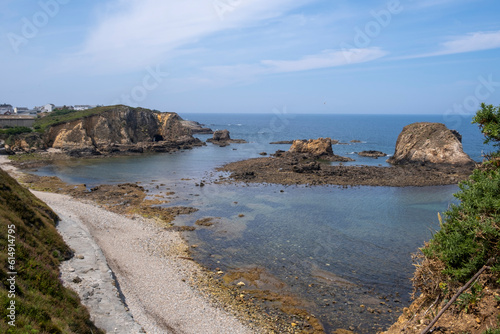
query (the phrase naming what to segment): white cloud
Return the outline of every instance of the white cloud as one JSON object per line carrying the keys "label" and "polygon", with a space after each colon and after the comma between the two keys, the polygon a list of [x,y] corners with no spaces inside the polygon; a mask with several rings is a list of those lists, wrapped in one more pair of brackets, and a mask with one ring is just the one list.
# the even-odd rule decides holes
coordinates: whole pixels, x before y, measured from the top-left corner
{"label": "white cloud", "polygon": [[305,56],[299,59],[293,60],[263,60],[257,64],[243,64],[224,66],[218,66],[206,67],[205,71],[217,77],[240,79],[247,80],[248,78],[271,74],[295,72],[335,67],[344,66],[352,64],[368,62],[385,56],[387,53],[379,48],[373,47],[371,48],[340,50],[325,50],[318,54]]}
{"label": "white cloud", "polygon": [[262,64],[270,67],[272,73],[293,72],[341,66],[357,63],[361,63],[366,62],[385,56],[387,53],[379,48],[373,47],[371,48],[355,49],[341,50],[326,50],[319,54],[315,55],[309,55],[297,60],[265,60],[261,62]]}
{"label": "white cloud", "polygon": [[137,69],[163,61],[168,57],[172,57],[178,48],[195,42],[204,37],[220,31],[247,26],[269,18],[276,17],[293,8],[313,0],[277,0],[273,1],[261,0],[190,0],[176,1],[154,0],[114,0],[111,5],[113,9],[111,14],[104,15],[100,18],[98,23],[91,31],[81,50],[77,53],[67,57],[67,67],[83,66],[91,68],[99,72],[129,70]]}
{"label": "white cloud", "polygon": [[500,31],[494,31],[490,32],[475,32],[453,38],[446,42],[441,44],[441,49],[435,52],[434,52],[407,57],[404,58],[419,58],[455,54],[478,51],[500,48]]}
{"label": "white cloud", "polygon": [[441,52],[443,54],[449,54],[469,52],[491,49],[500,48],[500,31],[496,31],[494,32],[477,32],[468,34],[447,42],[443,44],[444,48]]}

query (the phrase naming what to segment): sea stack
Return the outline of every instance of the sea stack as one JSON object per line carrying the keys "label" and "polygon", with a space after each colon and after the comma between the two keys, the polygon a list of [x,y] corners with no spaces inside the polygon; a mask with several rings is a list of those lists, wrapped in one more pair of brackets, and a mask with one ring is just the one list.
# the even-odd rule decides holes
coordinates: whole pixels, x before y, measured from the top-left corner
{"label": "sea stack", "polygon": [[332,156],[334,155],[332,147],[332,142],[331,138],[317,138],[319,139],[301,140],[294,140],[292,145],[288,152],[293,153],[302,153],[309,154],[316,157],[323,156]]}
{"label": "sea stack", "polygon": [[394,165],[406,165],[410,164],[419,165],[455,165],[460,166],[473,165],[474,161],[464,152],[461,141],[462,137],[457,131],[448,129],[443,123],[437,123],[422,122],[420,123],[414,123],[404,127],[397,140],[394,155],[386,161]]}

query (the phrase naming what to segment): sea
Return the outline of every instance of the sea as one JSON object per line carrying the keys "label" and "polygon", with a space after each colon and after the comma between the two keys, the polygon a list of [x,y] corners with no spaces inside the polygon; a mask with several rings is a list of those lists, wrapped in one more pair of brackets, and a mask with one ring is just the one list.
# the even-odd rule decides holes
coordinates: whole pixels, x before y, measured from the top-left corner
{"label": "sea", "polygon": [[[60,177],[63,181],[76,184],[85,183],[89,188],[95,185],[140,182],[151,198],[163,197],[171,201],[164,206],[192,206],[200,209],[196,213],[179,216],[174,224],[194,226],[196,220],[214,216],[212,227],[197,227],[195,231],[183,232],[187,241],[197,248],[192,248],[194,258],[210,270],[227,272],[256,270],[266,274],[256,281],[247,281],[246,288],[267,290],[282,295],[293,296],[301,306],[320,320],[328,334],[338,329],[349,329],[357,333],[372,333],[387,328],[396,320],[403,308],[410,304],[411,280],[414,269],[412,257],[439,228],[438,215],[457,202],[453,194],[459,190],[457,185],[424,187],[318,186],[288,186],[268,184],[221,184],[216,181],[225,174],[215,169],[227,163],[261,156],[261,152],[272,153],[278,150],[288,150],[290,144],[269,144],[276,141],[328,137],[340,141],[333,148],[335,154],[356,159],[346,165],[373,165],[387,168],[386,158],[376,159],[358,156],[356,152],[372,149],[393,155],[397,138],[403,127],[414,122],[440,122],[460,132],[465,152],[479,163],[491,149],[483,144],[483,137],[476,125],[471,124],[472,116],[414,115],[359,115],[337,114],[328,115],[292,114],[276,109],[270,114],[180,114],[183,119],[197,121],[214,130],[228,129],[233,139],[245,139],[248,143],[219,147],[213,144],[179,152],[84,160],[74,159],[41,168],[34,172],[40,175]],[[195,135],[204,141],[212,135]]]}

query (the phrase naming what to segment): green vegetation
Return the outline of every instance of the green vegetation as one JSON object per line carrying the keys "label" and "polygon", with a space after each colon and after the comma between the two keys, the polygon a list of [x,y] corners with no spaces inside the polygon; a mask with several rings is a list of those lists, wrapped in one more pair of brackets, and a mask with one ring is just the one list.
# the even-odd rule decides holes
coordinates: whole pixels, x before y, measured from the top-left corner
{"label": "green vegetation", "polygon": [[[76,293],[63,287],[59,279],[59,264],[61,260],[68,258],[72,255],[70,250],[56,230],[55,225],[57,217],[53,211],[19,184],[0,168],[0,320],[0,333],[102,333],[89,319],[88,311],[82,306]],[[15,303],[15,327],[8,323],[12,320],[7,317],[11,313],[8,309],[13,299]],[[13,276],[8,272],[16,270],[15,281],[15,298],[11,294],[11,286],[7,280]],[[9,256],[15,258],[15,268],[9,268]],[[9,250],[9,235],[16,237],[11,242]],[[15,242],[15,252],[12,252],[12,242]]]}
{"label": "green vegetation", "polygon": [[486,331],[485,330],[484,334],[500,334],[500,329],[490,329]]}
{"label": "green vegetation", "polygon": [[[97,107],[92,109],[76,111],[74,110],[64,109],[55,111],[46,116],[38,118],[35,122],[33,126],[37,132],[44,133],[47,128],[51,126],[68,122],[74,121],[80,119],[97,115],[114,110],[119,107],[125,107],[121,105],[115,106],[109,106]],[[131,108],[134,110],[147,110],[142,108]]]}
{"label": "green vegetation", "polygon": [[31,128],[27,127],[11,127],[13,128],[0,129],[0,135],[7,135],[5,136],[16,135],[26,133],[31,133],[33,130]]}
{"label": "green vegetation", "polygon": [[[427,258],[441,261],[444,265],[443,273],[448,281],[464,282],[474,275],[491,258],[500,260],[500,170],[495,162],[498,152],[488,155],[488,161],[475,171],[469,179],[459,185],[460,191],[455,195],[460,201],[460,205],[453,205],[445,214],[445,222],[429,243],[423,249],[423,253]],[[485,142],[500,142],[500,107],[489,106],[482,104],[482,109],[477,112],[473,122],[479,124],[481,130],[486,138]],[[493,271],[498,275],[500,271],[500,265],[497,260],[493,265]]]}

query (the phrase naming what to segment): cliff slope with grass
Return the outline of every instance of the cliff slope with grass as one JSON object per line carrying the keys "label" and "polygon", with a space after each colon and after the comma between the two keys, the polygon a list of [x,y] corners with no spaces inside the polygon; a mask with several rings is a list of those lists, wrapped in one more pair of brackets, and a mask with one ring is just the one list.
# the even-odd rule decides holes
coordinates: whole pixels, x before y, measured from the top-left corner
{"label": "cliff slope with grass", "polygon": [[[0,330],[3,333],[103,333],[90,320],[88,310],[82,306],[78,297],[74,292],[64,288],[59,279],[59,265],[61,261],[72,256],[72,252],[59,235],[55,226],[57,219],[56,214],[48,207],[20,185],[4,171],[0,169]],[[17,274],[11,275],[13,268]],[[10,306],[14,300],[14,309]],[[16,279],[9,281],[12,277]]]}
{"label": "cliff slope with grass", "polygon": [[38,118],[34,125],[35,132],[26,132],[9,136],[6,140],[6,148],[8,152],[30,152],[50,148],[57,148],[71,155],[90,155],[107,154],[117,152],[141,152],[150,151],[163,152],[192,147],[194,145],[201,145],[200,141],[192,136],[190,128],[184,125],[183,120],[175,113],[163,113],[142,108],[134,108],[122,105],[99,107],[83,111],[63,110],[54,112],[46,116]]}
{"label": "cliff slope with grass", "polygon": [[[500,152],[496,151],[488,156],[481,166],[476,169],[471,177],[459,185],[460,191],[454,195],[461,201],[458,205],[452,205],[443,218],[439,217],[440,229],[415,257],[416,270],[413,278],[416,300],[404,313],[393,327],[386,333],[428,333],[432,332],[447,333],[500,334]],[[478,124],[485,137],[485,143],[493,142],[498,149],[500,145],[500,107],[483,104],[472,122]],[[444,308],[444,314],[438,319],[438,315]],[[432,325],[434,318],[439,320]]]}

